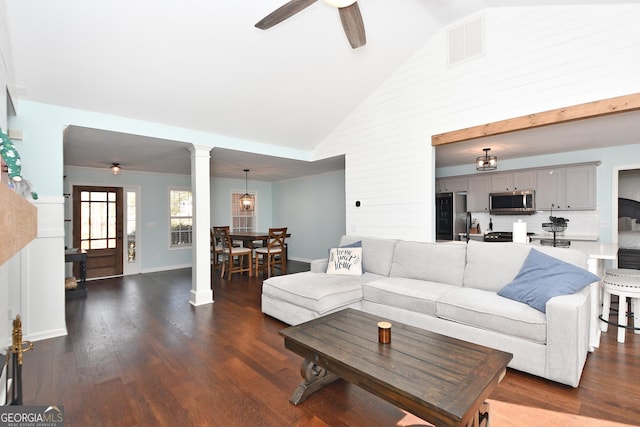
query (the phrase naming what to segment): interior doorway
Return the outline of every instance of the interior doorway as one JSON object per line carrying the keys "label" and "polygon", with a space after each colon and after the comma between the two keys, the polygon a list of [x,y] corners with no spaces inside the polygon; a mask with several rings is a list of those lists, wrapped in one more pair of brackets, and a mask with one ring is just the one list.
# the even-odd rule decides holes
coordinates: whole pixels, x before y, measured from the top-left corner
{"label": "interior doorway", "polygon": [[[105,277],[123,275],[123,189],[118,187],[73,186],[73,246],[87,252],[87,278]],[[74,274],[79,277],[79,273],[74,266]]]}

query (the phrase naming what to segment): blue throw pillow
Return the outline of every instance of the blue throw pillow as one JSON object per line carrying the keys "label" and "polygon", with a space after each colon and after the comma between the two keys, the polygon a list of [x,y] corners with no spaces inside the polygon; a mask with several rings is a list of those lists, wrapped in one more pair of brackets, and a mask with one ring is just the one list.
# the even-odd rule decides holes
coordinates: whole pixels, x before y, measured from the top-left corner
{"label": "blue throw pillow", "polygon": [[498,295],[524,303],[544,313],[546,312],[546,304],[548,300],[555,296],[572,294],[601,279],[599,277],[580,267],[565,262],[536,250],[531,249],[520,271],[513,281],[499,291]]}
{"label": "blue throw pillow", "polygon": [[339,247],[342,248],[353,248],[362,247],[362,242],[363,241],[359,240],[352,243],[341,246]]}

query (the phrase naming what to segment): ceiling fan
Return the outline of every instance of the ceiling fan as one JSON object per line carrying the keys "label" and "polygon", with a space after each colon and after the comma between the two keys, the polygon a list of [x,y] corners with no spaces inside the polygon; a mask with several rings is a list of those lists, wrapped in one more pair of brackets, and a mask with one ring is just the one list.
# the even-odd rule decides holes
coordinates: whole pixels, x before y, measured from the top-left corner
{"label": "ceiling fan", "polygon": [[[355,49],[366,44],[366,38],[364,26],[361,14],[356,0],[323,0],[328,4],[338,8],[343,28],[352,48]],[[316,2],[318,0],[290,0],[290,1],[274,11],[254,25],[260,29],[266,30],[285,20]]]}

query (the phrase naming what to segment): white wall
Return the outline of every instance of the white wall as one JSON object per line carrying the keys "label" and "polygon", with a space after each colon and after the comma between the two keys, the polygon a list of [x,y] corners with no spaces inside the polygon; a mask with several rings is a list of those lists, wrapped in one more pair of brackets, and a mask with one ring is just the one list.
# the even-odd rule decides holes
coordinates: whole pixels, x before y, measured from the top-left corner
{"label": "white wall", "polygon": [[286,226],[291,234],[291,238],[287,240],[289,258],[307,262],[313,259],[326,257],[328,248],[336,246],[341,236],[345,234],[345,188],[344,171],[338,171],[277,182],[273,187],[273,215],[274,227]]}
{"label": "white wall", "polygon": [[[319,158],[346,153],[346,224],[348,233],[419,240],[433,240],[434,156],[430,138],[435,134],[580,103],[640,92],[640,33],[636,30],[640,17],[640,4],[617,4],[602,6],[569,6],[521,7],[489,9],[484,13],[486,50],[484,56],[448,68],[446,62],[446,31],[441,31],[418,51],[415,56],[396,72],[347,118],[313,153]],[[355,208],[352,202],[362,199],[362,208]]]}

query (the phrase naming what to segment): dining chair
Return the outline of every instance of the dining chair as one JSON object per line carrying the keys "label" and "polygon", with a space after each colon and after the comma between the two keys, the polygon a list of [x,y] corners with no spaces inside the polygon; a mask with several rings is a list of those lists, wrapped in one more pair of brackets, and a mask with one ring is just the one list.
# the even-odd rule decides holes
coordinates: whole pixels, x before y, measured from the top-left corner
{"label": "dining chair", "polygon": [[[252,251],[250,248],[239,247],[235,247],[230,237],[229,227],[224,227],[214,227],[214,236],[222,242],[222,253],[225,257],[223,268],[221,275],[222,278],[226,269],[227,275],[227,280],[231,280],[232,274],[237,273],[248,272],[251,278],[253,271],[252,260],[253,262]],[[238,262],[237,264],[233,261],[237,258]]]}
{"label": "dining chair", "polygon": [[268,277],[272,277],[274,265],[278,264],[282,273],[286,272],[286,258],[285,241],[287,233],[287,227],[283,227],[279,228],[269,228],[269,237],[266,246],[257,248],[254,249],[255,257],[254,263],[256,276],[259,270],[266,271]]}
{"label": "dining chair", "polygon": [[212,261],[211,274],[213,277],[214,271],[221,267],[221,277],[223,277],[225,270],[225,263],[220,261],[220,256],[223,255],[223,243],[221,239],[215,235],[215,229],[229,229],[229,226],[215,226],[210,228],[211,242],[211,249]]}

